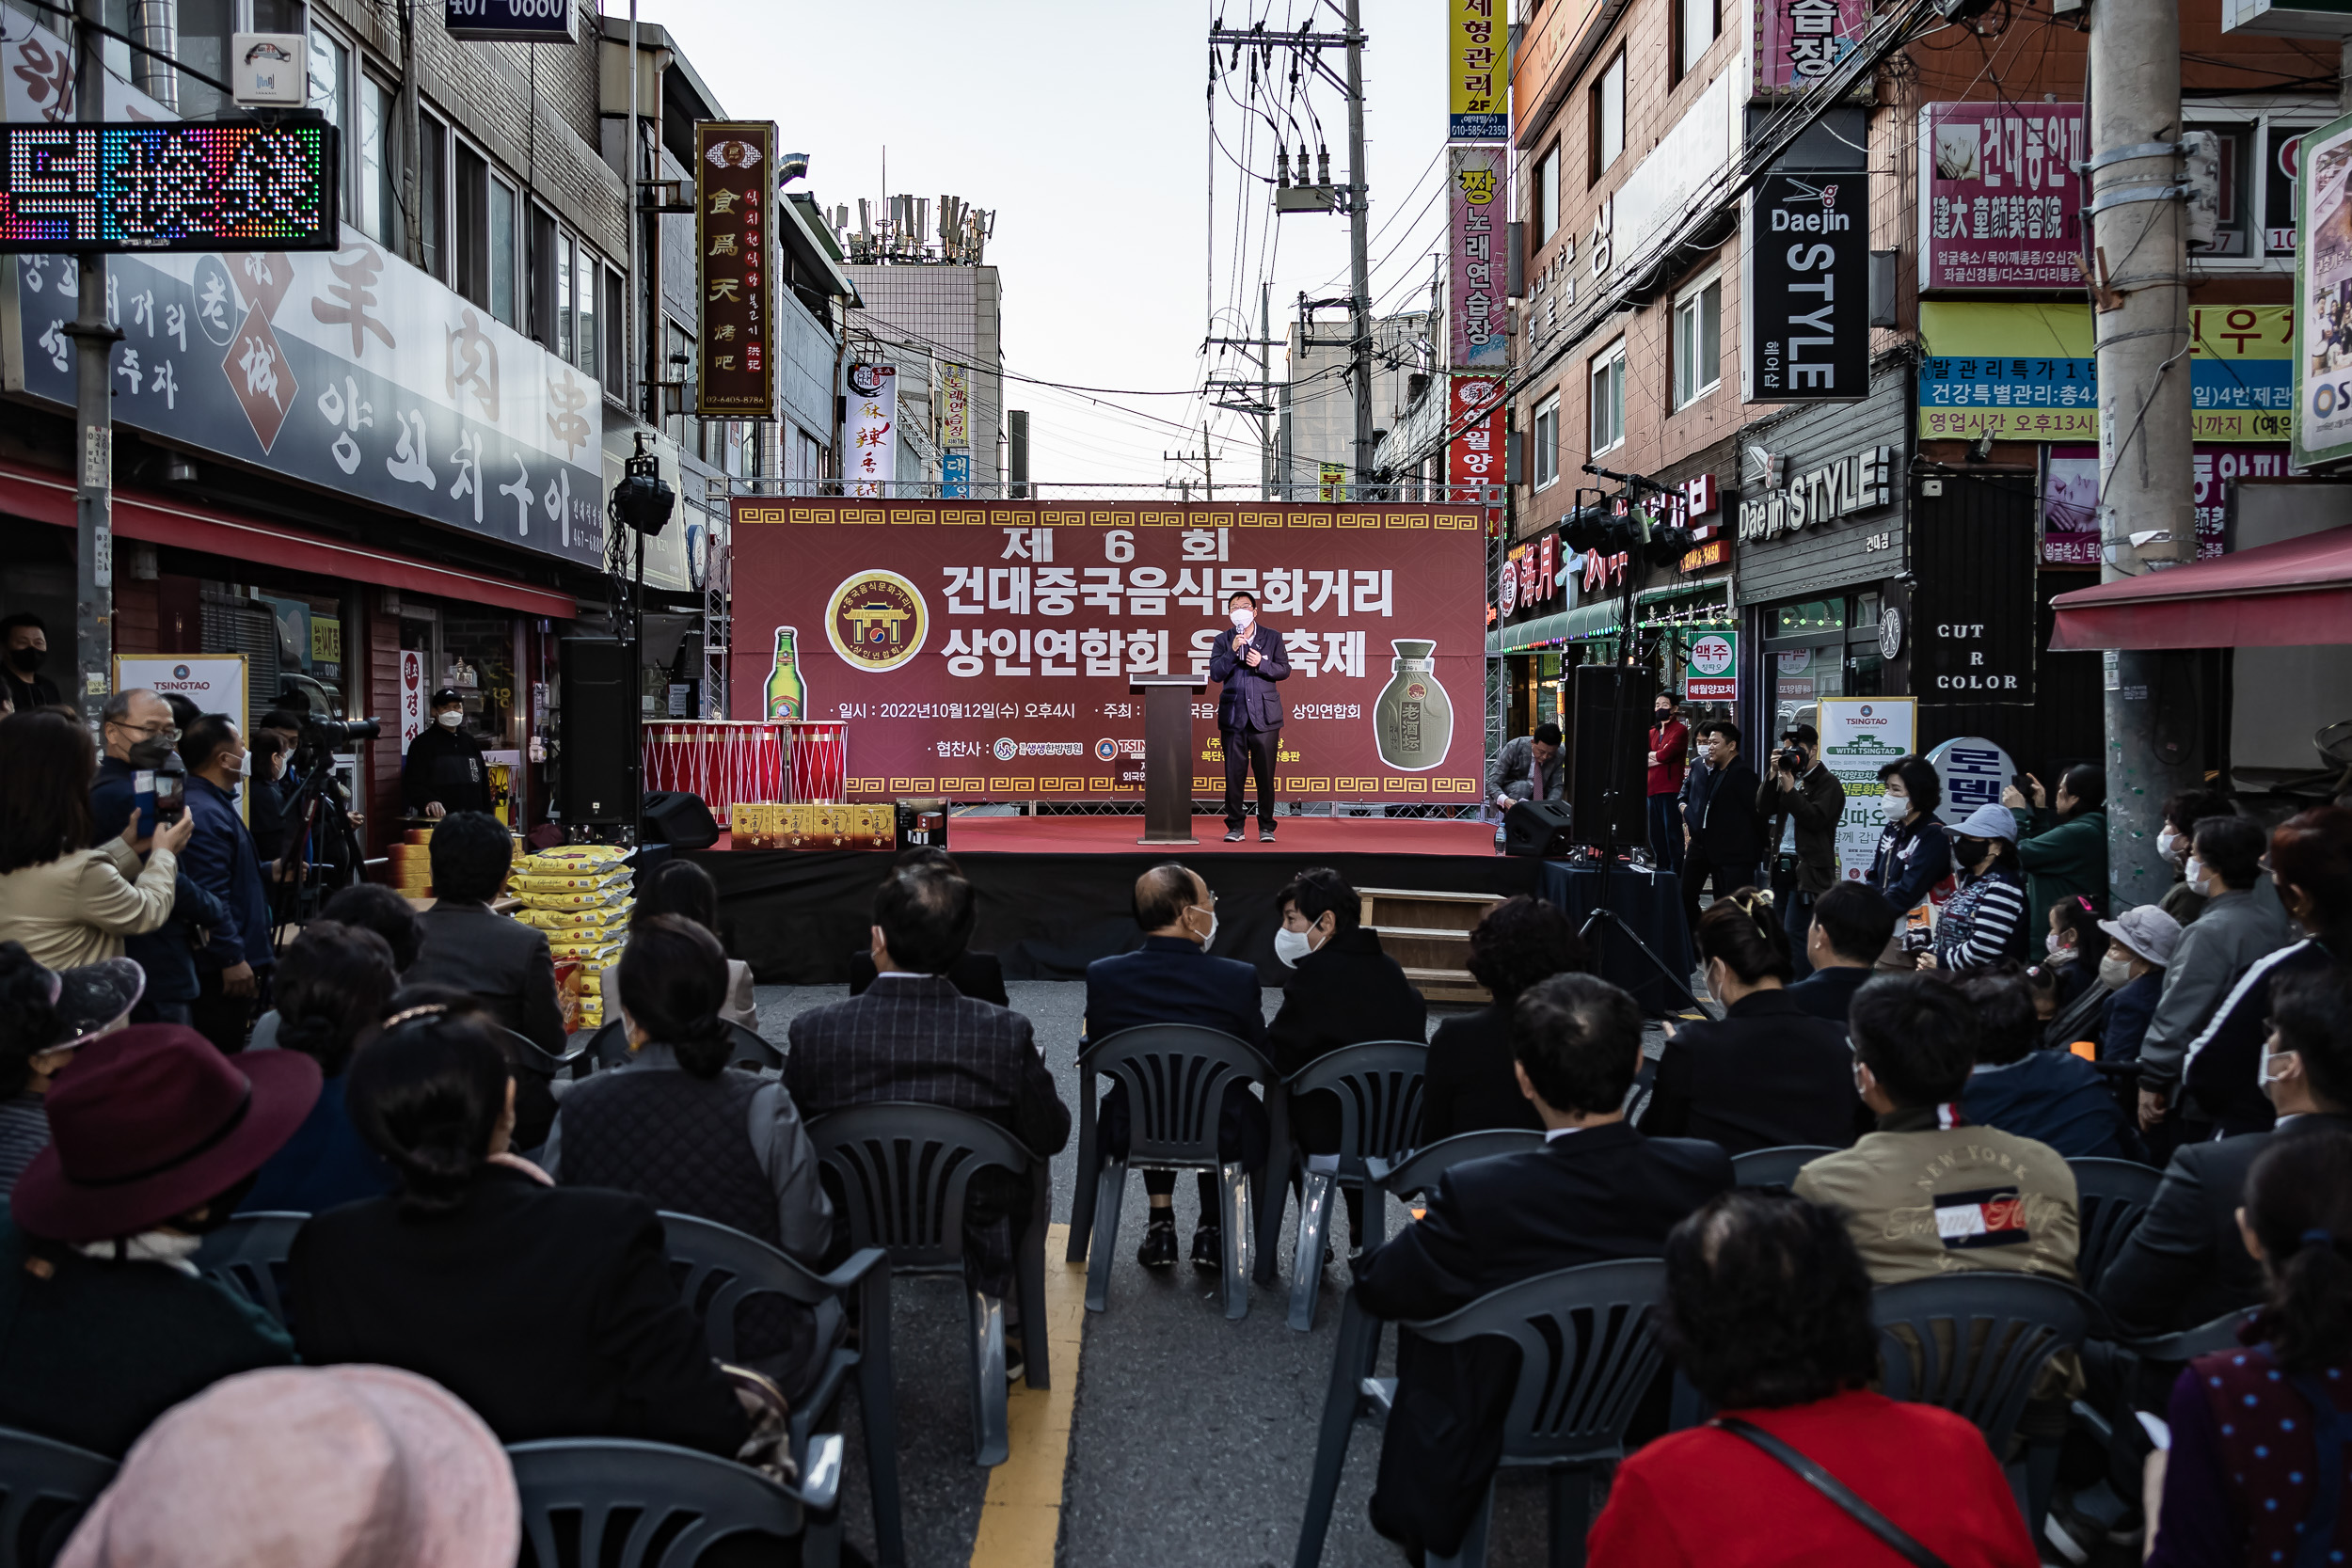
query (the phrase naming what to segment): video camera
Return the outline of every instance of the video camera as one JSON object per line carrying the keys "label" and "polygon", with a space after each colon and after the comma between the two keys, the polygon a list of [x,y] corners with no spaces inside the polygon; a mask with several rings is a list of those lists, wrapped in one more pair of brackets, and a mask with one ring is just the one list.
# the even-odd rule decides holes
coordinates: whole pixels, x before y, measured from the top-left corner
{"label": "video camera", "polygon": [[378,718],[358,719],[344,721],[324,720],[306,714],[302,716],[301,738],[305,746],[329,750],[347,746],[354,742],[380,738],[384,722]]}

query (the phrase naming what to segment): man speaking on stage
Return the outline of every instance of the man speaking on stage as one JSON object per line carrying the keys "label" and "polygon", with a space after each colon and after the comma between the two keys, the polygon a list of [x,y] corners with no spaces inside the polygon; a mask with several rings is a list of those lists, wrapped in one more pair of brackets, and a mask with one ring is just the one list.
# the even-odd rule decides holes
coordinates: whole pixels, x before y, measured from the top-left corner
{"label": "man speaking on stage", "polygon": [[1274,766],[1285,710],[1274,685],[1290,674],[1280,634],[1257,624],[1257,605],[1253,594],[1237,590],[1228,599],[1233,631],[1218,635],[1210,659],[1209,679],[1222,685],[1217,712],[1225,762],[1227,842],[1242,842],[1247,815],[1244,797],[1244,768],[1254,771],[1258,800],[1260,843],[1274,841]]}

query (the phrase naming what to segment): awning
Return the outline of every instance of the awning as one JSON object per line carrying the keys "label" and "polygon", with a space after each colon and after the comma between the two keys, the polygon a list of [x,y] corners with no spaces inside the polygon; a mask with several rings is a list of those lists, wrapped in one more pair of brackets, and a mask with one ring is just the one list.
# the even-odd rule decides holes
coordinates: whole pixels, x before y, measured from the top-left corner
{"label": "awning", "polygon": [[[118,489],[113,493],[112,524],[116,537],[272,564],[319,576],[447,596],[538,616],[568,620],[578,615],[578,605],[570,594],[450,566],[434,564],[305,533],[137,490]],[[64,474],[0,462],[0,509],[37,521],[71,529],[76,526],[76,490]]]}
{"label": "awning", "polygon": [[2352,643],[2352,527],[2344,527],[2058,595],[2052,601],[2057,617],[2050,651],[2312,645]]}
{"label": "awning", "polygon": [[1488,634],[1487,652],[1489,656],[1531,651],[1554,642],[1580,641],[1613,635],[1618,627],[1618,601],[1611,601],[1583,605],[1568,610],[1501,628]]}

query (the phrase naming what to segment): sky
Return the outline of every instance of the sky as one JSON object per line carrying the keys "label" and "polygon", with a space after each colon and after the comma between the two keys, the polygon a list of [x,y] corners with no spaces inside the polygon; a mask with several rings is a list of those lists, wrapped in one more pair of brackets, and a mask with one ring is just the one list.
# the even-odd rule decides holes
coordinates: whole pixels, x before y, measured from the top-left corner
{"label": "sky", "polygon": [[[1199,473],[1204,412],[1219,486],[1259,476],[1258,421],[1206,407],[1198,390],[1206,375],[1255,376],[1234,349],[1201,351],[1204,337],[1256,337],[1260,281],[1271,281],[1276,338],[1298,293],[1334,297],[1347,291],[1347,219],[1335,214],[1272,214],[1270,187],[1235,166],[1272,175],[1274,133],[1219,88],[1215,120],[1224,151],[1211,150],[1207,31],[1220,14],[1228,27],[1342,29],[1335,0],[902,0],[834,7],[757,0],[640,0],[640,20],[663,25],[731,118],[776,120],[782,149],[810,153],[809,189],[826,208],[881,197],[885,145],[890,191],[932,198],[947,192],[997,214],[986,261],[1001,269],[1006,371],[1058,387],[1007,381],[1006,406],[1030,409],[1033,479],[1161,483]],[[1379,313],[1426,308],[1432,254],[1442,243],[1443,0],[1362,0],[1374,297]],[[1337,182],[1346,178],[1346,111],[1341,89],[1325,82],[1311,93]],[[1096,395],[1064,386],[1176,395]],[[1344,50],[1322,52],[1343,81]]]}

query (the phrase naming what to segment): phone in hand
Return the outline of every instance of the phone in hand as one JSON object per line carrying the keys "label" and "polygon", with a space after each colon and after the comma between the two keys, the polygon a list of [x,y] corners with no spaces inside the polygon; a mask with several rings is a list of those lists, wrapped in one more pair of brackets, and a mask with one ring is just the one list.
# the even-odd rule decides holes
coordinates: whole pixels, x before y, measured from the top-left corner
{"label": "phone in hand", "polygon": [[177,822],[185,810],[184,790],[184,774],[159,771],[155,777],[154,804],[155,824],[159,826]]}

